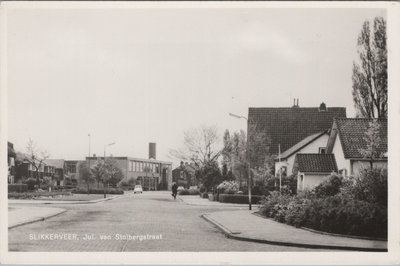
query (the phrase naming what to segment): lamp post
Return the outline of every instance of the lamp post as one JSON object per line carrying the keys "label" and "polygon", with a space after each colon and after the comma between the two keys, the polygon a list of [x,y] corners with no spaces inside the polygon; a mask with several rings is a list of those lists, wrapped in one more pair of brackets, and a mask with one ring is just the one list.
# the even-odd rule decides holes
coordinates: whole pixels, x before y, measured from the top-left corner
{"label": "lamp post", "polygon": [[[115,144],[115,142],[108,144],[104,146],[104,166],[105,168],[106,158],[106,148],[107,146],[111,146]],[[104,179],[103,186],[104,198],[106,198],[105,182],[105,181]],[[105,178],[104,176],[103,178]]]}
{"label": "lamp post", "polygon": [[[248,196],[249,206],[249,210],[252,210],[252,206],[251,199],[252,198],[251,193],[251,169],[250,156],[249,147],[249,143],[247,143],[247,154],[248,174]],[[245,119],[248,123],[248,118],[231,113],[229,113],[229,115],[238,119]],[[249,135],[248,137],[247,135],[247,142],[248,142]]]}
{"label": "lamp post", "polygon": [[88,158],[89,156],[88,161],[88,166],[90,172],[90,161],[91,147],[91,134],[88,134],[89,140],[89,149]]}

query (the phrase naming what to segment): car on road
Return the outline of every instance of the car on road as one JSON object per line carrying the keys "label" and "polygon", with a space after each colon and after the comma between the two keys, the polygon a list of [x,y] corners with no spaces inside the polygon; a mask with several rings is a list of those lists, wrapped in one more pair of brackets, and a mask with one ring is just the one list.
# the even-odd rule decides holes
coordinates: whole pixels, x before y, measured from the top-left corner
{"label": "car on road", "polygon": [[141,185],[135,185],[134,190],[134,194],[139,193],[143,193],[143,189]]}
{"label": "car on road", "polygon": [[177,189],[178,192],[184,190],[185,190],[183,186],[179,186]]}

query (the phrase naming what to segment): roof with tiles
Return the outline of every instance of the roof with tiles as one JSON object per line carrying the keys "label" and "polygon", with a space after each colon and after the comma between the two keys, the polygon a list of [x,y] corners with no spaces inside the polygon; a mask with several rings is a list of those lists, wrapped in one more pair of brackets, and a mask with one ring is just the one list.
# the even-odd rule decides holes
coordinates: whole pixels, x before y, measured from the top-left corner
{"label": "roof with tiles", "polygon": [[296,170],[305,173],[326,173],[337,172],[337,166],[334,154],[301,154],[301,153],[296,155],[295,162],[295,166]]}
{"label": "roof with tiles", "polygon": [[334,118],[339,117],[346,117],[346,108],[342,107],[329,107],[322,110],[317,107],[302,107],[294,106],[287,108],[249,108],[249,113],[248,118],[249,124],[255,125],[258,130],[264,130],[266,133],[270,141],[270,154],[278,155],[279,143],[281,151],[285,151],[307,137],[329,129],[331,128]]}
{"label": "roof with tiles", "polygon": [[[367,132],[373,119],[359,118],[335,118],[335,124],[338,131],[340,140],[342,145],[344,155],[346,159],[351,158],[364,158],[360,151],[367,148],[366,132]],[[387,154],[388,148],[387,119],[381,119],[376,121],[380,124],[379,131],[379,136],[381,143],[377,149],[379,153],[383,155]]]}

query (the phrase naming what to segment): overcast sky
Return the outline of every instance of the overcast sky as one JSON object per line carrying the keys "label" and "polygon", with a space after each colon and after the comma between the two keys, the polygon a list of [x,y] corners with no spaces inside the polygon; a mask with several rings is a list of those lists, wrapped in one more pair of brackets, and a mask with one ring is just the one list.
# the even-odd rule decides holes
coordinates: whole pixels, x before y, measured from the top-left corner
{"label": "overcast sky", "polygon": [[247,116],[248,107],[290,107],[294,98],[299,98],[301,107],[317,107],[323,101],[330,107],[346,107],[348,117],[354,115],[351,93],[352,62],[356,57],[356,43],[363,21],[385,15],[384,11],[375,9],[257,9],[36,9],[9,9],[8,14],[8,138],[22,152],[31,137],[43,150],[47,150],[52,158],[81,159],[88,155],[89,133],[91,134],[91,152],[102,156],[105,143],[116,142],[106,150],[116,156],[148,157],[148,142],[157,142],[157,159],[168,160],[168,149],[182,147],[183,131],[202,125],[217,125],[221,133],[227,128],[232,131],[246,128],[246,121],[228,117],[229,112]]}

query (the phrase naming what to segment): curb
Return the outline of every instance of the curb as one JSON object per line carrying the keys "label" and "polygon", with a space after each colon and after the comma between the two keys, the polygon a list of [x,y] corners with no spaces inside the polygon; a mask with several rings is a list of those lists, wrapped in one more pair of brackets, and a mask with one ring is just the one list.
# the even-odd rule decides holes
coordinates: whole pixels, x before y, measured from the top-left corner
{"label": "curb", "polygon": [[[51,201],[40,203],[42,202],[34,202],[34,200],[31,202],[14,202],[9,204],[43,204],[47,205],[58,204],[92,204],[107,201],[119,198],[125,196],[126,196],[129,194],[125,195],[112,196],[104,199],[105,198],[95,200],[85,201]],[[45,201],[44,199],[43,201]]]}
{"label": "curb", "polygon": [[387,252],[389,249],[374,248],[360,247],[340,246],[334,245],[312,244],[300,243],[291,242],[277,241],[264,239],[252,238],[248,237],[238,236],[242,232],[233,232],[207,215],[208,214],[202,214],[201,217],[215,226],[224,233],[226,237],[242,241],[261,243],[275,245],[286,246],[306,248],[317,249],[334,249],[338,250],[357,251]]}
{"label": "curb", "polygon": [[34,223],[37,222],[46,220],[54,217],[64,213],[68,211],[64,209],[63,210],[57,213],[47,216],[36,218],[29,221],[24,222],[13,225],[8,227],[8,229],[12,229],[21,226]]}
{"label": "curb", "polygon": [[187,205],[192,206],[209,207],[221,207],[226,208],[224,207],[235,208],[239,208],[246,207],[246,204],[242,204],[245,206],[237,205],[233,204],[233,206],[231,205],[232,206],[227,205],[231,203],[227,203],[226,205],[207,205],[195,204],[189,203],[180,198],[178,198],[180,201]]}

